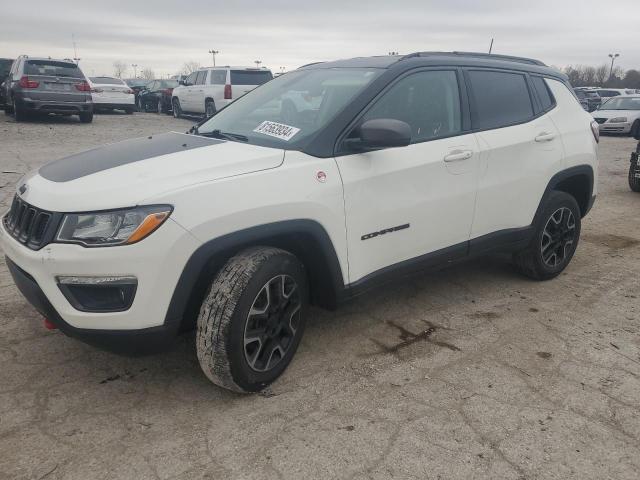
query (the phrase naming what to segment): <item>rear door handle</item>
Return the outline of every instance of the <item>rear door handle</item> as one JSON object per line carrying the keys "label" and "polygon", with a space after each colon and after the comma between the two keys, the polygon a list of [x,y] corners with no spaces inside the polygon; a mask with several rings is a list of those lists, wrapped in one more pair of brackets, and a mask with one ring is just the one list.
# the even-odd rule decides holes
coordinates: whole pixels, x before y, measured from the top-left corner
{"label": "rear door handle", "polygon": [[461,161],[470,159],[473,155],[473,151],[469,150],[454,150],[449,154],[444,157],[444,162],[450,162]]}
{"label": "rear door handle", "polygon": [[552,141],[555,138],[555,134],[551,133],[543,132],[539,134],[539,135],[535,137],[535,141],[539,143]]}

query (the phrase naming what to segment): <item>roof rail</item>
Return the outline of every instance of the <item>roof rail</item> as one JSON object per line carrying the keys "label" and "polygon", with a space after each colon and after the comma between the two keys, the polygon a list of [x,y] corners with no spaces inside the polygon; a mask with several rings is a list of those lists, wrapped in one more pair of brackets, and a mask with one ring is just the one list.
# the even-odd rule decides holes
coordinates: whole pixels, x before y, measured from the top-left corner
{"label": "roof rail", "polygon": [[452,52],[416,52],[405,55],[397,61],[401,61],[406,59],[418,57],[437,56],[447,55],[473,57],[491,59],[507,61],[542,66],[546,66],[543,62],[533,59],[506,55],[483,53],[454,51]]}

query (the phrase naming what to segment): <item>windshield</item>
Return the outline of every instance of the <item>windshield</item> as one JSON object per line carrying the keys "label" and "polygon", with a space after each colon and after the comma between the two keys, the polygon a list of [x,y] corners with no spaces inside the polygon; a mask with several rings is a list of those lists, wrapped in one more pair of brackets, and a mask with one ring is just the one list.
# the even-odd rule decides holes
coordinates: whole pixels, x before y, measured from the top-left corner
{"label": "windshield", "polygon": [[146,79],[127,79],[126,82],[127,85],[133,87],[139,87],[147,85],[150,81]]}
{"label": "windshield", "polygon": [[25,75],[35,75],[64,77],[79,78],[85,78],[76,64],[67,62],[48,60],[30,60],[25,63],[24,71]]}
{"label": "windshield", "polygon": [[178,81],[176,80],[161,80],[157,82],[159,83],[158,88],[174,88],[178,86]]}
{"label": "windshield", "polygon": [[640,97],[616,97],[608,100],[601,106],[601,110],[640,110]]}
{"label": "windshield", "polygon": [[373,69],[337,68],[331,69],[299,70],[280,76],[247,94],[220,111],[199,127],[197,133],[203,135],[220,136],[233,139],[220,133],[232,134],[237,140],[279,148],[292,149],[330,123],[351,101],[355,96],[381,74],[382,70]]}

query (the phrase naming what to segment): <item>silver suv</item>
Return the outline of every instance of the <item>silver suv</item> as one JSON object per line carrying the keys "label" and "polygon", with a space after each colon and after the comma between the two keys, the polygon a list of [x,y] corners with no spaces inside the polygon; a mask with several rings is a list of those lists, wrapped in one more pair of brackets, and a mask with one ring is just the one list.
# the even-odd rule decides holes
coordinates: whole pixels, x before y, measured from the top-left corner
{"label": "silver suv", "polygon": [[49,58],[37,58],[24,55],[19,57],[14,61],[8,77],[4,83],[5,114],[14,114],[16,121],[22,121],[26,119],[29,113],[53,113],[65,115],[79,115],[81,123],[92,123],[93,115],[93,107],[91,93],[91,88],[78,65],[69,60],[57,60]]}

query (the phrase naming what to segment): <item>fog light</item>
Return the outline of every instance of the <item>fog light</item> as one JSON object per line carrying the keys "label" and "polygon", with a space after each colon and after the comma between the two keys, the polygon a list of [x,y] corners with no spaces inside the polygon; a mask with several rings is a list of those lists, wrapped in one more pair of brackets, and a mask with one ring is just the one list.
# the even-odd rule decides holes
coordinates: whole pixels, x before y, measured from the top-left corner
{"label": "fog light", "polygon": [[117,312],[128,310],[133,302],[137,288],[137,278],[132,276],[111,276],[97,277],[75,276],[60,276],[56,278],[61,291],[73,307],[80,311],[96,313]]}

